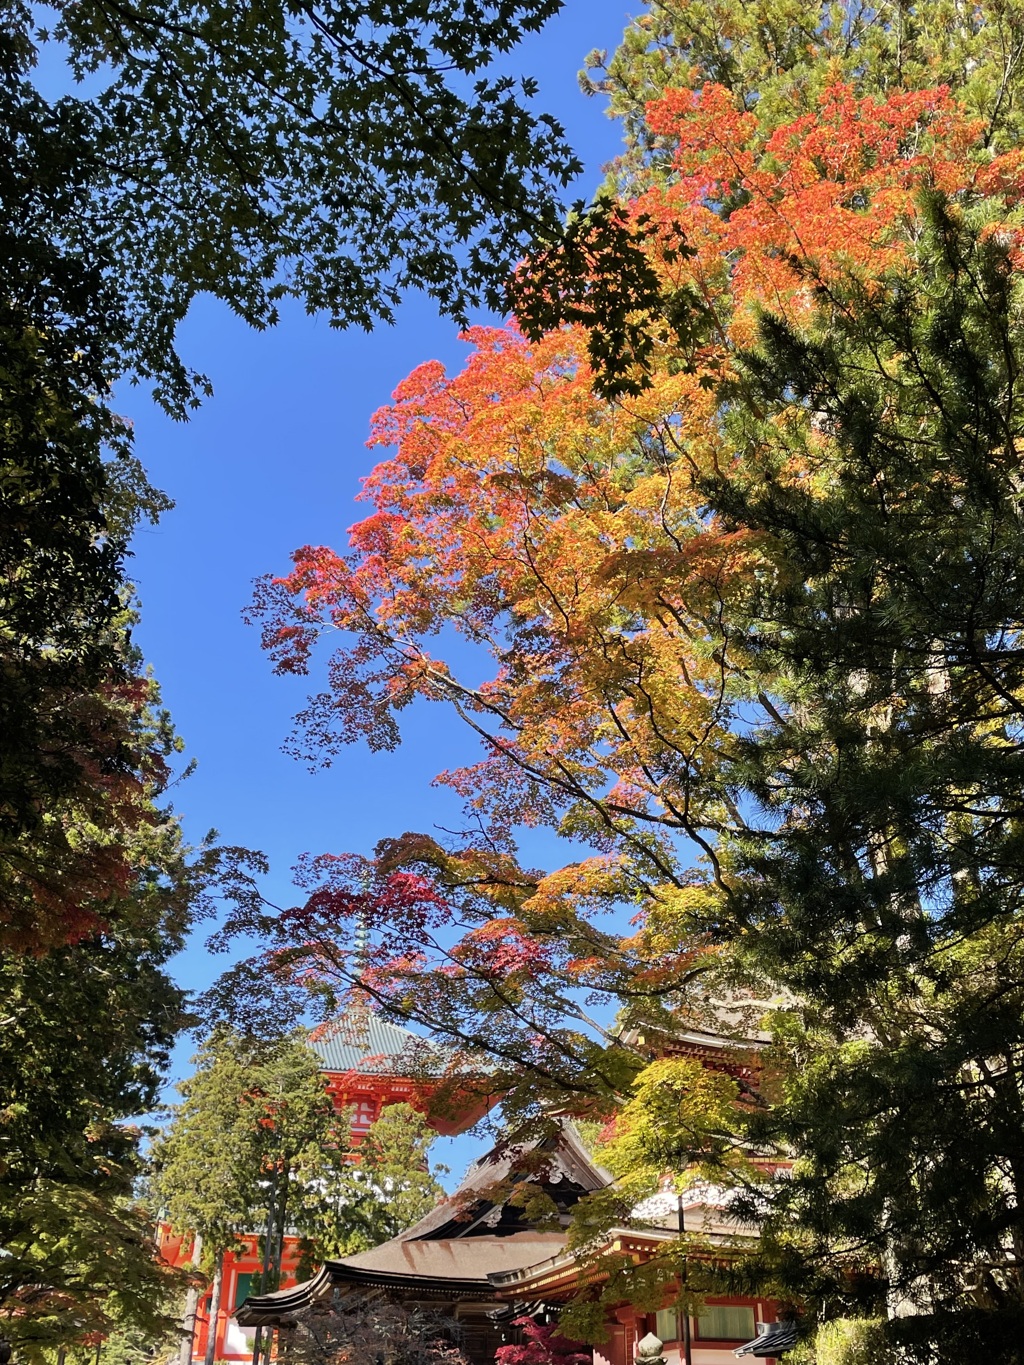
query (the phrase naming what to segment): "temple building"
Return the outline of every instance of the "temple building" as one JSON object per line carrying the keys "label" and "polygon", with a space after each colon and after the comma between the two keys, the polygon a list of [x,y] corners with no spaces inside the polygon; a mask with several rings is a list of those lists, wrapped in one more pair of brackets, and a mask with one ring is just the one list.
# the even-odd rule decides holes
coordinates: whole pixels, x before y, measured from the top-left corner
{"label": "temple building", "polygon": [[[280,1290],[260,1295],[257,1238],[245,1238],[226,1258],[221,1310],[214,1325],[217,1361],[250,1361],[257,1328],[274,1333],[274,1355],[285,1358],[297,1327],[329,1306],[368,1308],[381,1299],[413,1308],[426,1306],[459,1323],[460,1347],[473,1365],[493,1365],[496,1347],[519,1339],[514,1320],[525,1315],[550,1322],[578,1293],[601,1287],[602,1272],[594,1269],[581,1284],[579,1266],[566,1244],[571,1209],[582,1196],[606,1186],[612,1177],[590,1157],[571,1121],[560,1120],[545,1140],[531,1142],[502,1141],[473,1163],[458,1188],[415,1225],[375,1249],[327,1262],[312,1279],[296,1285],[297,1238],[286,1239]],[[684,1324],[677,1310],[678,1284],[666,1283],[662,1309],[644,1314],[625,1302],[611,1302],[606,1313],[606,1341],[592,1349],[594,1365],[628,1365],[650,1358],[674,1365],[724,1365],[742,1352],[770,1361],[794,1343],[793,1324],[777,1322],[778,1305],[768,1298],[713,1296]],[[365,1010],[343,1019],[332,1035],[315,1044],[337,1108],[350,1110],[355,1144],[387,1104],[405,1101],[427,1112],[431,1095],[417,1079],[416,1052],[429,1043]],[[756,1238],[756,1230],[739,1226],[730,1212],[730,1191],[697,1185],[684,1196],[681,1210],[686,1229],[700,1232],[703,1255],[725,1264]],[[742,1081],[756,1078],[758,1042],[746,1048],[712,1031],[696,1029],[667,1036],[629,1039],[654,1055],[691,1056]],[[679,1209],[666,1184],[666,1194],[635,1211],[628,1225],[610,1230],[601,1251],[641,1266],[677,1236]],[[475,1097],[457,1114],[430,1120],[440,1133],[463,1132],[482,1116],[489,1102]],[[538,1186],[549,1212],[541,1224],[531,1221],[521,1195],[524,1183]],[[211,1328],[208,1300],[200,1304],[193,1358],[202,1360]],[[168,1241],[165,1254],[181,1263],[191,1250]]]}
{"label": "temple building", "polygon": [[[514,1319],[524,1315],[550,1318],[580,1291],[579,1266],[566,1244],[566,1228],[572,1207],[584,1194],[607,1186],[611,1177],[589,1157],[571,1123],[563,1121],[554,1135],[537,1144],[500,1144],[473,1163],[457,1190],[416,1225],[370,1252],[328,1261],[314,1278],[293,1288],[251,1298],[237,1311],[240,1324],[277,1331],[279,1356],[286,1358],[289,1338],[305,1316],[326,1304],[367,1310],[375,1300],[390,1299],[410,1308],[428,1306],[459,1322],[461,1348],[473,1365],[493,1365],[496,1348],[515,1337]],[[690,1324],[692,1365],[725,1365],[739,1349],[774,1325],[778,1305],[766,1298],[712,1297]],[[626,1303],[608,1308],[606,1342],[592,1350],[594,1365],[633,1365],[639,1343],[652,1332],[663,1344],[660,1358],[677,1365],[682,1356],[678,1315],[670,1304],[676,1287],[666,1284],[666,1308],[644,1315]],[[729,1216],[725,1193],[702,1188],[683,1201],[687,1225],[713,1246],[718,1238],[727,1257],[739,1231]],[[640,1265],[676,1236],[675,1229],[652,1221],[642,1226],[612,1229],[603,1250],[621,1253]],[[523,1168],[558,1210],[557,1226],[533,1227],[511,1190],[521,1181]]]}
{"label": "temple building", "polygon": [[417,1224],[374,1250],[327,1262],[315,1278],[296,1288],[250,1299],[239,1312],[240,1321],[252,1327],[262,1325],[286,1334],[311,1307],[324,1300],[366,1303],[367,1299],[390,1296],[408,1307],[427,1305],[458,1321],[463,1334],[461,1344],[474,1365],[488,1365],[503,1340],[501,1325],[492,1316],[502,1303],[490,1278],[491,1272],[519,1270],[558,1255],[565,1247],[565,1232],[559,1228],[535,1229],[509,1195],[509,1179],[518,1183],[516,1169],[525,1154],[532,1158],[533,1179],[555,1203],[563,1223],[580,1195],[607,1185],[608,1174],[595,1166],[568,1125],[561,1125],[557,1135],[538,1144],[501,1144],[472,1164],[457,1190]]}

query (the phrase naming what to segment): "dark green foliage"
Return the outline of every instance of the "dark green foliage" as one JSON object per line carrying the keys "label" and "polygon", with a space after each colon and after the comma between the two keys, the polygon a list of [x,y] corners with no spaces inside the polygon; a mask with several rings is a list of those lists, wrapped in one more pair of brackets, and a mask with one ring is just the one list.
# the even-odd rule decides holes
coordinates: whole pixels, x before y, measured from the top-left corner
{"label": "dark green foliage", "polygon": [[96,910],[126,883],[122,859],[112,846],[124,842],[145,803],[144,783],[157,780],[167,744],[141,717],[148,688],[129,642],[123,564],[127,539],[140,516],[155,517],[167,502],[148,486],[132,453],[130,431],[109,409],[106,389],[118,372],[127,323],[109,281],[110,260],[93,242],[70,254],[60,242],[67,224],[77,222],[95,190],[91,121],[72,100],[48,106],[27,81],[25,48],[14,26],[0,37],[0,109],[8,136],[0,176],[0,728],[0,942],[32,949],[72,940],[101,919]]}
{"label": "dark green foliage", "polygon": [[[90,131],[89,173],[100,173],[79,213],[65,223],[64,240],[71,251],[96,242],[114,258],[131,325],[126,349],[138,374],[156,379],[163,400],[178,408],[190,400],[183,370],[172,362],[174,330],[196,294],[211,292],[258,328],[275,320],[279,299],[293,295],[340,327],[388,321],[408,288],[422,289],[460,321],[477,303],[502,306],[504,281],[530,241],[559,227],[561,190],[582,170],[554,120],[531,109],[535,83],[486,73],[496,55],[508,52],[561,8],[561,0],[408,0],[400,4],[343,0],[314,5],[273,0],[239,9],[221,0],[159,4],[92,0],[59,7],[55,34],[69,44],[73,68],[103,86],[94,98],[75,102]],[[19,37],[26,48],[38,41],[22,11]]]}
{"label": "dark green foliage", "polygon": [[260,1232],[266,1254],[266,1289],[276,1288],[280,1273],[283,1229],[296,1227],[302,1239],[301,1273],[310,1274],[329,1255],[349,1254],[374,1246],[403,1230],[432,1208],[442,1191],[426,1159],[434,1134],[420,1115],[406,1104],[389,1106],[368,1129],[356,1150],[350,1146],[348,1112],[335,1112],[317,1056],[309,1049],[301,1032],[263,1044],[224,1030],[216,1030],[198,1054],[196,1072],[179,1086],[182,1096],[170,1125],[155,1147],[153,1193],[176,1231],[202,1236],[205,1258],[214,1260],[245,1233]]}
{"label": "dark green foliage", "polygon": [[[279,298],[294,294],[341,326],[387,319],[406,287],[422,287],[455,317],[480,300],[500,302],[506,275],[530,239],[559,230],[557,188],[580,170],[555,124],[529,112],[530,92],[483,69],[559,9],[559,0],[454,0],[450,3],[279,5],[272,2],[239,15],[234,5],[59,4],[54,35],[38,29],[30,6],[13,2],[0,43],[0,121],[6,148],[0,183],[0,723],[0,940],[29,948],[75,937],[75,900],[96,901],[105,881],[124,879],[88,836],[73,853],[62,841],[65,826],[108,833],[144,763],[123,723],[123,694],[139,687],[125,615],[125,547],[138,520],[166,509],[132,456],[130,429],[109,409],[109,386],[126,372],[153,382],[160,401],[180,415],[207,387],[174,354],[174,330],[197,293],[212,291],[257,327],[273,321]],[[87,76],[96,94],[45,100],[31,82],[33,64],[55,34],[66,44],[74,73]],[[68,902],[68,924],[55,907]]]}
{"label": "dark green foliage", "polygon": [[[648,386],[647,370],[656,345],[670,336],[680,338],[700,314],[689,297],[684,309],[665,295],[659,275],[643,248],[644,234],[650,223],[645,215],[632,219],[619,203],[602,196],[588,211],[578,203],[566,225],[549,244],[535,247],[527,263],[512,280],[508,294],[519,325],[533,341],[561,325],[579,325],[586,329],[595,390],[608,398],[638,393]],[[665,260],[687,254],[688,249],[681,240],[674,250],[662,252]]]}
{"label": "dark green foliage", "polygon": [[405,1102],[385,1106],[378,1118],[370,1125],[358,1146],[358,1165],[348,1168],[353,1192],[350,1197],[357,1216],[347,1234],[336,1244],[349,1254],[375,1246],[397,1235],[426,1215],[443,1198],[444,1192],[436,1176],[446,1168],[433,1168],[429,1162],[429,1152],[436,1135],[422,1115]]}
{"label": "dark green foliage", "polygon": [[215,1257],[246,1233],[261,1232],[266,1244],[268,1288],[275,1288],[280,1271],[283,1230],[292,1223],[301,1226],[320,1211],[326,1182],[344,1168],[348,1154],[347,1126],[335,1113],[317,1060],[300,1033],[269,1043],[257,1043],[218,1029],[195,1057],[196,1072],[179,1086],[182,1097],[170,1125],[154,1147],[153,1195],[176,1232],[201,1235],[206,1258]]}
{"label": "dark green foliage", "polygon": [[0,1074],[4,1079],[0,1104],[0,1246],[0,1334],[14,1342],[19,1359],[38,1359],[46,1345],[75,1343],[115,1322],[152,1334],[166,1327],[167,1298],[178,1282],[156,1259],[151,1220],[133,1193],[141,1169],[139,1115],[154,1107],[169,1047],[182,1022],[183,995],[168,979],[163,965],[182,942],[181,922],[173,909],[145,925],[55,951],[44,957],[7,957],[0,967]]}
{"label": "dark green foliage", "polygon": [[[727,522],[764,533],[775,569],[752,582],[748,616],[735,629],[785,702],[782,720],[749,732],[740,747],[732,781],[758,804],[725,848],[730,885],[724,918],[707,928],[736,946],[754,974],[790,991],[795,1005],[779,1016],[776,1106],[753,1119],[753,1137],[795,1151],[798,1167],[776,1196],[776,1232],[799,1225],[804,1289],[838,1304],[870,1306],[871,1294],[852,1272],[872,1268],[879,1292],[917,1307],[915,1360],[962,1359],[943,1345],[951,1314],[961,1318],[956,1340],[979,1350],[1013,1338],[1024,1300],[1020,1253],[1024,1245],[1024,806],[1024,518],[1021,505],[1024,416],[1018,377],[1024,349],[1018,280],[1003,245],[963,212],[932,202],[914,267],[863,289],[853,285],[820,293],[816,332],[799,334],[766,317],[759,351],[744,357],[743,378],[725,398],[748,476],[707,485],[708,502]],[[1015,1362],[1018,1346],[984,1357]]]}
{"label": "dark green foliage", "polygon": [[[37,651],[44,640],[56,657],[50,665],[99,669],[110,650],[98,638],[121,612],[121,564],[128,536],[141,513],[155,514],[165,503],[147,487],[131,457],[130,432],[105,403],[107,387],[118,374],[118,353],[128,325],[109,277],[112,260],[91,241],[71,255],[61,246],[61,232],[80,218],[95,188],[91,119],[71,100],[48,106],[31,87],[14,31],[0,36],[0,104],[6,137],[0,176],[0,437],[3,443],[0,465],[0,620],[4,634]],[[12,717],[11,736],[30,719],[27,707]]]}

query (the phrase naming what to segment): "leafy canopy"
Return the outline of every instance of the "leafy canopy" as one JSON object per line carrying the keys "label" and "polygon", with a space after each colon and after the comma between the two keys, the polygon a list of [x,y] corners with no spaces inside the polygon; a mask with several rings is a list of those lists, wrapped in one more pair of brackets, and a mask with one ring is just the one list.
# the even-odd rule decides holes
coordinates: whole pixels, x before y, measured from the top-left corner
{"label": "leafy canopy", "polygon": [[220,0],[167,4],[90,0],[87,4],[57,5],[53,31],[37,31],[27,6],[14,10],[14,40],[33,57],[53,41],[65,44],[72,72],[96,92],[65,97],[55,108],[85,125],[91,185],[61,227],[60,242],[72,254],[85,244],[110,254],[130,324],[124,351],[137,374],[156,380],[162,399],[178,410],[190,401],[190,379],[173,352],[174,330],[197,293],[212,293],[257,328],[273,323],[283,297],[296,297],[340,327],[390,321],[400,297],[410,288],[422,289],[456,319],[480,303],[499,305],[504,280],[530,241],[559,230],[561,192],[582,169],[555,119],[533,110],[536,82],[496,73],[494,64],[561,9],[561,0],[407,0],[397,4],[368,0],[303,4],[270,0],[249,6],[241,23],[235,7]]}

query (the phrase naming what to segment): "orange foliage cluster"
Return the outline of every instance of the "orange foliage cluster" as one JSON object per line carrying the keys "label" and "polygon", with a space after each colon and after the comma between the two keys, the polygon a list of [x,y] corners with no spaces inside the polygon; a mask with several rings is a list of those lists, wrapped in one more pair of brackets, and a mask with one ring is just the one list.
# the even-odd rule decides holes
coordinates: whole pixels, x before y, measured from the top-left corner
{"label": "orange foliage cluster", "polygon": [[[662,226],[663,240],[673,247],[679,225],[697,256],[678,267],[730,329],[724,345],[749,345],[755,340],[757,317],[765,309],[797,321],[808,314],[813,287],[853,276],[869,284],[881,281],[890,270],[909,265],[921,190],[934,191],[955,200],[979,195],[1006,194],[1015,207],[1023,182],[1020,150],[990,158],[983,145],[983,123],[967,118],[946,88],[894,93],[884,100],[857,97],[849,85],[837,84],[827,88],[820,108],[773,131],[762,146],[754,115],[737,110],[732,94],[720,86],[670,91],[647,111],[652,131],[679,140],[673,161],[679,176],[667,187],[648,190],[632,207]],[[1006,224],[1016,240],[1020,226]]]}
{"label": "orange foliage cluster", "polygon": [[[292,573],[263,584],[264,639],[281,669],[303,671],[324,627],[355,637],[330,663],[331,690],[305,716],[316,748],[361,738],[385,747],[397,741],[395,714],[417,697],[450,702],[485,742],[481,762],[443,774],[499,848],[516,824],[548,823],[589,841],[603,856],[521,888],[513,918],[472,934],[460,951],[465,961],[527,966],[520,915],[532,924],[554,904],[573,906],[582,919],[618,898],[710,894],[678,873],[677,850],[697,846],[714,866],[716,833],[733,818],[727,768],[740,731],[773,698],[752,682],[744,639],[729,629],[730,609],[758,576],[776,572],[771,544],[750,530],[734,531],[707,512],[700,481],[741,461],[723,422],[719,392],[766,310],[806,324],[814,302],[841,280],[876,289],[912,266],[922,192],[938,193],[963,210],[987,196],[1003,232],[1017,238],[1024,173],[1021,152],[990,156],[979,129],[944,88],[871,99],[834,84],[819,110],[759,138],[756,121],[720,86],[673,91],[648,111],[652,131],[676,139],[675,175],[631,205],[666,288],[699,301],[705,324],[686,349],[666,335],[646,390],[612,403],[595,395],[583,332],[567,327],[531,345],[513,325],[470,329],[471,356],[457,376],[433,361],[416,368],[374,418],[370,445],[391,451],[364,482],[371,513],[352,528],[348,554],[307,546],[295,553]],[[619,955],[655,948],[654,985],[692,965],[672,955],[670,934],[655,918],[636,939],[619,943]],[[607,962],[607,948],[576,952],[563,970],[593,981]],[[472,676],[483,656],[494,663],[483,682]],[[813,423],[796,452],[814,447]],[[630,884],[630,854],[643,869]]]}

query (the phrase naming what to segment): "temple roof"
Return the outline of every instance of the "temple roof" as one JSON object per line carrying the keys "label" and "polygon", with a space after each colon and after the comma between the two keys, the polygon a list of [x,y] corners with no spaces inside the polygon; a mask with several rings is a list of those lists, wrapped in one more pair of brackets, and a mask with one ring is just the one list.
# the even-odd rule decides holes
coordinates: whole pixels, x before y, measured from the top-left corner
{"label": "temple roof", "polygon": [[396,1240],[409,1240],[478,1237],[509,1223],[508,1188],[495,1192],[494,1187],[509,1182],[531,1181],[545,1187],[559,1205],[574,1203],[580,1195],[606,1186],[612,1179],[611,1175],[593,1162],[570,1123],[562,1121],[554,1133],[545,1138],[524,1141],[504,1140],[471,1164],[456,1190]]}
{"label": "temple roof", "polygon": [[345,1258],[343,1263],[349,1278],[393,1281],[400,1277],[419,1279],[472,1282],[489,1288],[488,1274],[519,1269],[563,1248],[565,1239],[563,1234],[529,1231],[506,1236],[486,1236],[470,1238],[414,1241],[395,1239],[369,1251]]}
{"label": "temple roof", "polygon": [[340,1289],[350,1292],[365,1289],[388,1289],[402,1291],[413,1295],[493,1299],[494,1289],[488,1277],[489,1272],[510,1271],[531,1265],[563,1248],[565,1239],[561,1233],[526,1232],[513,1235],[412,1242],[394,1239],[370,1251],[337,1260],[328,1261],[312,1280],[285,1290],[248,1298],[238,1311],[238,1322],[248,1326],[269,1322],[287,1322]]}
{"label": "temple roof", "polygon": [[525,1224],[521,1211],[509,1205],[510,1185],[523,1180],[538,1183],[566,1208],[585,1192],[603,1187],[611,1177],[593,1163],[571,1125],[563,1121],[549,1137],[524,1143],[505,1140],[472,1164],[456,1191],[411,1228],[372,1250],[328,1261],[313,1279],[293,1288],[247,1299],[237,1312],[242,1325],[288,1322],[331,1293],[357,1291],[361,1288],[389,1289],[415,1295],[465,1296],[495,1300],[495,1286],[487,1276],[520,1270],[546,1261],[564,1251],[565,1234],[558,1230],[539,1230]]}

